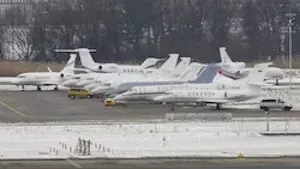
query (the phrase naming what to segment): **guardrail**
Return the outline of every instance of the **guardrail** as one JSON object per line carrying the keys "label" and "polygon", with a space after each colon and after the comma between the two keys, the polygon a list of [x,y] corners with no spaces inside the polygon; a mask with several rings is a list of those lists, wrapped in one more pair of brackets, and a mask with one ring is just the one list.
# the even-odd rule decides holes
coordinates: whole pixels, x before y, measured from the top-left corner
{"label": "guardrail", "polygon": [[204,114],[202,113],[166,113],[165,115],[165,119],[169,121],[205,121],[231,121],[232,119],[232,114],[230,113],[221,113],[223,114],[215,113]]}

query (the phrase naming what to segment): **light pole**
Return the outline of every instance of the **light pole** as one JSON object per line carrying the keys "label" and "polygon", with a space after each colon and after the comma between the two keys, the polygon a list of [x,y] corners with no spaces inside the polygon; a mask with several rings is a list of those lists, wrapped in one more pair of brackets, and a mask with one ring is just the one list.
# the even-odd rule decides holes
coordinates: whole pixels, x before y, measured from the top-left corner
{"label": "light pole", "polygon": [[288,23],[289,39],[289,64],[288,63],[289,69],[289,86],[291,90],[292,87],[292,69],[291,71],[292,67],[292,33],[293,33],[292,29],[293,23],[293,19],[296,14],[294,13],[289,13],[285,15],[289,17]]}

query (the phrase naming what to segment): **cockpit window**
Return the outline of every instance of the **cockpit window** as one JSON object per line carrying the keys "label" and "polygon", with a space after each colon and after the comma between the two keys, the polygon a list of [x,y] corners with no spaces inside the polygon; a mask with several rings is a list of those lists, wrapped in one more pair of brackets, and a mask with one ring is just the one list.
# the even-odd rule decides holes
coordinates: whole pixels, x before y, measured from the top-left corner
{"label": "cockpit window", "polygon": [[20,75],[22,76],[18,76],[18,78],[26,78],[26,76],[24,75]]}

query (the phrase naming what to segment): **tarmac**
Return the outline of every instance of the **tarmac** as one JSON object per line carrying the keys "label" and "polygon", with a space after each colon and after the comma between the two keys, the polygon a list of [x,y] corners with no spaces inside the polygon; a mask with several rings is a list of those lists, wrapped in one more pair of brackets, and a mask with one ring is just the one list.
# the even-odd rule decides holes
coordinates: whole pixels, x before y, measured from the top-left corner
{"label": "tarmac", "polygon": [[284,169],[300,169],[300,160],[296,158],[267,159],[261,158],[263,159],[135,159],[131,160],[117,159],[107,159],[85,160],[73,160],[69,159],[61,160],[38,160],[20,161],[16,160],[10,161],[0,161],[0,169],[41,169],[39,168],[48,169],[73,169],[77,168],[90,169],[102,168],[117,169],[121,168],[126,169],[138,168],[139,169],[148,169],[152,168],[163,169],[194,169],[198,168],[205,169]]}
{"label": "tarmac", "polygon": [[[97,120],[113,120],[118,121],[127,120],[131,121],[144,120],[165,119],[165,114],[171,112],[170,108],[167,105],[149,104],[123,106],[107,107],[97,98],[89,99],[75,99],[73,100],[68,98],[66,91],[26,91],[22,92],[18,91],[2,91],[0,94],[0,122],[38,122],[61,121],[74,121]],[[187,112],[198,113],[231,113],[233,117],[265,117],[264,111],[252,109],[229,109],[217,110],[213,108],[193,107],[188,107],[176,107],[175,112],[171,113],[183,113]],[[273,111],[270,116],[275,117],[300,117],[300,111],[282,111]]]}
{"label": "tarmac", "polygon": [[[121,106],[113,107],[107,107],[98,99],[76,99],[74,100],[67,98],[67,93],[64,91],[27,91],[23,92],[17,91],[2,91],[0,94],[0,122],[40,122],[63,121],[101,120],[114,120],[118,121],[127,120],[131,121],[146,120],[164,119],[166,113],[170,113],[169,107],[162,105],[134,105],[126,107]],[[299,158],[288,158],[270,159],[266,158],[258,159],[187,159],[183,158],[173,159],[134,159],[130,160],[114,159],[75,160],[74,159],[54,160],[0,160],[0,168],[11,169],[37,169],[42,168],[46,169],[55,168],[64,169],[83,168],[87,169],[104,168],[109,168],[113,169],[118,168],[137,168],[141,169],[156,168],[164,169],[171,168],[176,169],[187,168],[192,169],[196,168],[207,169],[252,169],[256,168],[263,169],[296,169],[300,168],[300,162]],[[181,113],[187,112],[200,113],[232,113],[232,117],[265,117],[264,111],[259,110],[244,110],[232,109],[216,110],[212,108],[177,107],[175,111]],[[275,111],[270,114],[275,117],[300,117],[300,111],[293,111],[289,112],[281,111]]]}

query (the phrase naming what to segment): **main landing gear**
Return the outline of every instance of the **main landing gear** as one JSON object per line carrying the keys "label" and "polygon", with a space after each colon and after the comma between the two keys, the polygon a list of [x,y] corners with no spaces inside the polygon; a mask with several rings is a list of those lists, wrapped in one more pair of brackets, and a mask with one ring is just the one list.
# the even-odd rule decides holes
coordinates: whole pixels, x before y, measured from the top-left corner
{"label": "main landing gear", "polygon": [[59,90],[58,89],[58,86],[56,84],[54,90],[55,91]]}
{"label": "main landing gear", "polygon": [[174,104],[170,104],[170,111],[173,111],[171,112],[175,111],[175,105]]}
{"label": "main landing gear", "polygon": [[222,105],[221,103],[216,103],[216,109],[219,110],[221,109]]}
{"label": "main landing gear", "polygon": [[38,84],[37,89],[39,91],[41,91],[41,88]]}

